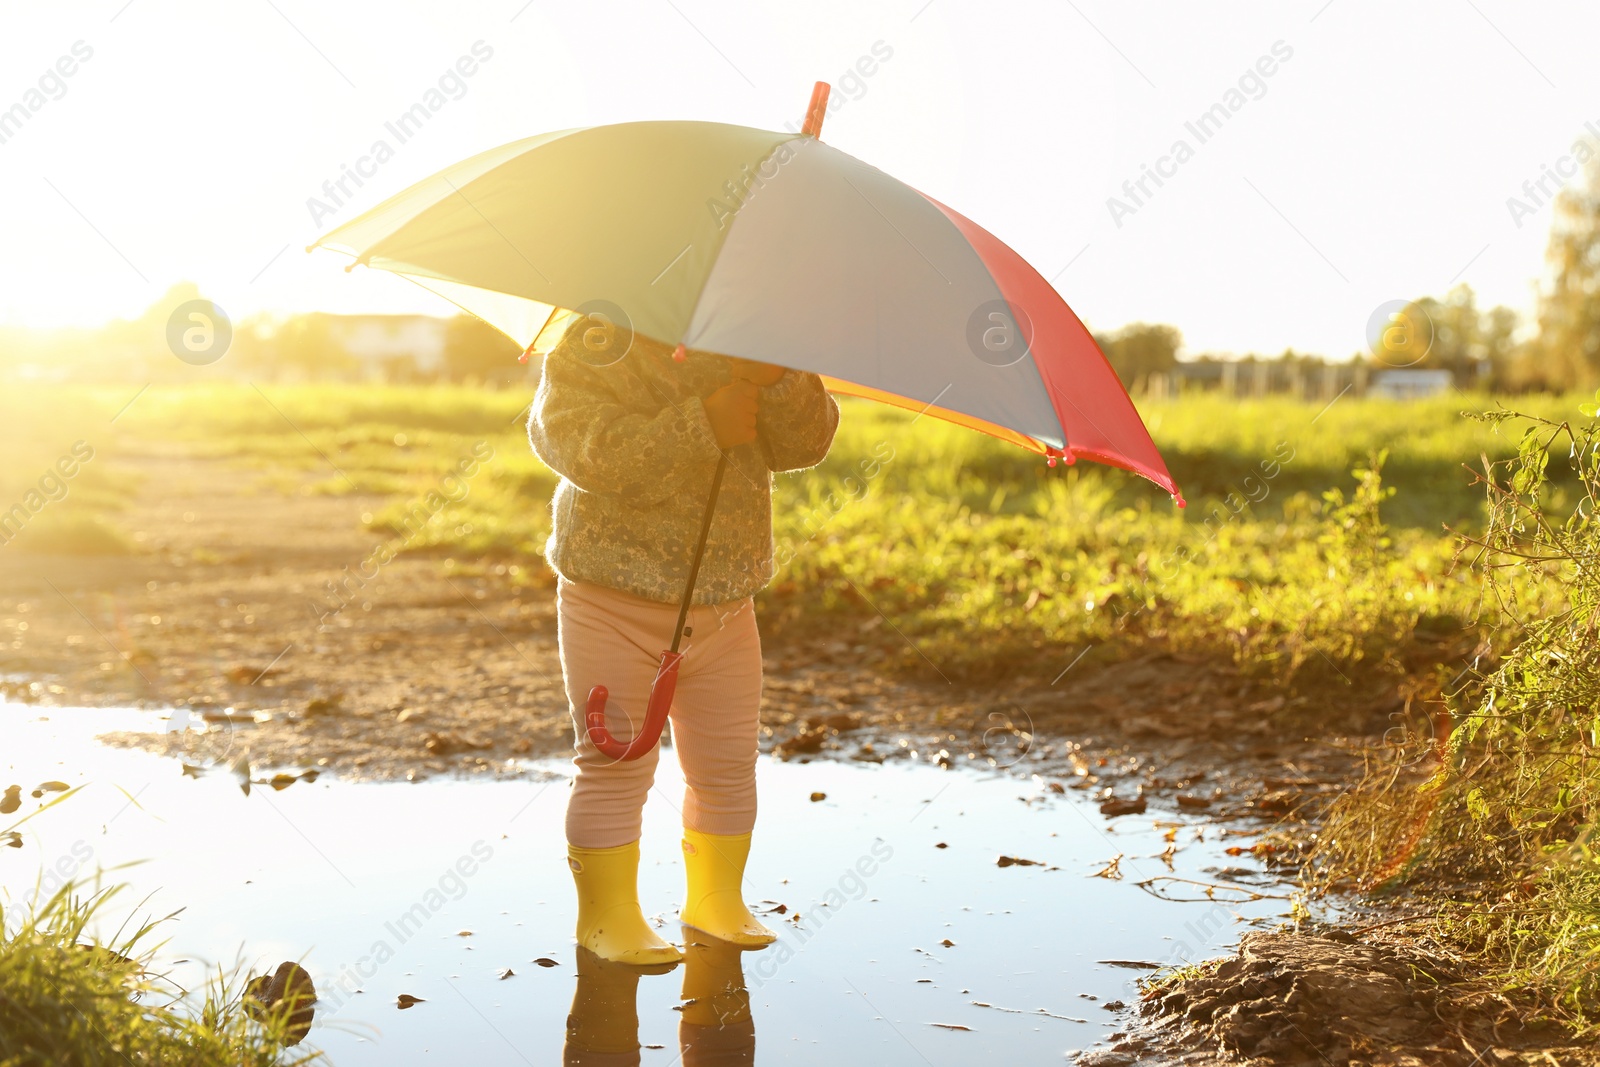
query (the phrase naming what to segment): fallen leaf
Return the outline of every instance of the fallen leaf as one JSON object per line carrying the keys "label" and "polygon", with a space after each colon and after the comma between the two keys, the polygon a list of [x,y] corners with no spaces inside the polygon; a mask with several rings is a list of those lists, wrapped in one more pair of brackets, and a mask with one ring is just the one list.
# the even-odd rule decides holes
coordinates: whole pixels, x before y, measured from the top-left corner
{"label": "fallen leaf", "polygon": [[339,714],[342,710],[341,706],[344,694],[339,692],[325,697],[317,697],[310,700],[305,707],[305,714],[314,716]]}
{"label": "fallen leaf", "polygon": [[12,814],[20,808],[20,785],[13,785],[6,788],[3,799],[0,799],[0,814]]}
{"label": "fallen leaf", "polygon": [[1123,854],[1119,853],[1107,862],[1106,866],[1099,871],[1093,873],[1091,877],[1105,878],[1109,880],[1120,880],[1123,876],[1120,870],[1120,864]]}
{"label": "fallen leaf", "polygon": [[0,845],[4,845],[15,848],[22,848],[22,837],[17,831],[6,831],[0,834]]}
{"label": "fallen leaf", "polygon": [[1121,798],[1113,797],[1102,802],[1099,809],[1102,814],[1111,817],[1129,814],[1137,814],[1144,813],[1147,808],[1146,800],[1142,795],[1131,798]]}
{"label": "fallen leaf", "polygon": [[813,802],[819,802],[826,799],[826,793],[822,792],[812,792],[809,799]]}
{"label": "fallen leaf", "polygon": [[250,766],[248,757],[241,755],[230,765],[230,769],[240,780],[240,788],[247,797],[250,792]]}
{"label": "fallen leaf", "polygon": [[552,968],[560,965],[557,961],[548,957],[540,957],[533,960],[532,962],[541,967],[548,968]]}
{"label": "fallen leaf", "polygon": [[506,968],[498,973],[498,978],[503,981],[515,975],[514,969]]}
{"label": "fallen leaf", "polygon": [[181,764],[183,776],[194,778],[198,778],[202,776],[204,772],[204,768],[194,765],[185,764]]}
{"label": "fallen leaf", "polygon": [[949,847],[947,843],[943,842],[937,842],[933,847],[940,849],[946,849]]}
{"label": "fallen leaf", "polygon": [[473,936],[473,931],[466,929],[458,931],[456,936],[461,937],[468,937]]}
{"label": "fallen leaf", "polygon": [[418,998],[411,995],[402,993],[397,998],[397,1007],[402,1010],[408,1009],[416,1004],[425,1002],[423,998]]}
{"label": "fallen leaf", "polygon": [[949,1030],[967,1032],[972,1032],[970,1027],[958,1024],[940,1023],[935,1023],[929,1024],[935,1027]]}
{"label": "fallen leaf", "polygon": [[469,736],[438,732],[429,732],[424,735],[424,748],[433,755],[443,756],[456,754],[461,752],[485,749],[491,747],[488,742]]}
{"label": "fallen leaf", "polygon": [[955,946],[955,942],[947,938],[941,941],[941,945],[947,948]]}
{"label": "fallen leaf", "polygon": [[32,791],[32,796],[36,798],[40,797],[46,792],[60,792],[67,791],[70,787],[66,783],[52,780],[48,781],[42,783]]}
{"label": "fallen leaf", "polygon": [[1025,858],[1002,855],[997,858],[996,866],[1003,868],[1013,866],[1043,866],[1042,862]]}
{"label": "fallen leaf", "polygon": [[278,773],[273,776],[268,783],[276,791],[280,791],[287,788],[299,780],[297,775],[285,773]]}

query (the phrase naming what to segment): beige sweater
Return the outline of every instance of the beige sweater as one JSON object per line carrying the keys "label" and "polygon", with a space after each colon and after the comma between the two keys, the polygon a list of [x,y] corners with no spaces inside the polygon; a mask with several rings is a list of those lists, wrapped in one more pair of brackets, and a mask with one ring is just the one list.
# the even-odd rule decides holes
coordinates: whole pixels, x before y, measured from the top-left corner
{"label": "beige sweater", "polygon": [[[731,380],[726,357],[690,350],[684,363],[673,362],[670,347],[641,336],[613,336],[598,353],[583,340],[596,323],[581,319],[545,358],[527,430],[533,450],[561,479],[552,500],[553,529],[545,552],[554,571],[569,580],[593,582],[661,602],[680,602],[719,452],[701,400]],[[757,440],[731,449],[694,597],[695,604],[717,604],[741,599],[762,589],[773,577],[771,474],[813,467],[827,455],[837,425],[838,407],[815,374],[787,371],[777,383],[761,389]]]}

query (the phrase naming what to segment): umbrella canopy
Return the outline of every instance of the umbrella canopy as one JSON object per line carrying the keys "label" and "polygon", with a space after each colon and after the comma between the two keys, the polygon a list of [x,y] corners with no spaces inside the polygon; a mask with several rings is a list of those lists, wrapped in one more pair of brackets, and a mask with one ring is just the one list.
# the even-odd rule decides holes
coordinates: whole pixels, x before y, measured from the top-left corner
{"label": "umbrella canopy", "polygon": [[831,389],[938,416],[1069,463],[1080,457],[1139,473],[1184,502],[1126,392],[1086,328],[1048,282],[998,238],[947,206],[807,133],[798,135],[709,122],[652,120],[547,133],[488,150],[435,174],[325,235],[313,245],[348,253],[357,263],[397,273],[445,297],[532,350],[546,347],[575,315],[595,314],[666,343],[819,373]]}

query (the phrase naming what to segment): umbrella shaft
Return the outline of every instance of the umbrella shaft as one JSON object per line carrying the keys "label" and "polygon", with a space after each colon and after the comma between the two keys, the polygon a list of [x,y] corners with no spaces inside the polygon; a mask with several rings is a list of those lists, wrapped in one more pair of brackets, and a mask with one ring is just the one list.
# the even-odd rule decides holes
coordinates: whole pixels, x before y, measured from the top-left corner
{"label": "umbrella shaft", "polygon": [[727,463],[727,454],[723,452],[715,468],[695,551],[691,563],[671,646],[671,653],[677,653],[684,635],[687,618],[708,538],[717,499]]}

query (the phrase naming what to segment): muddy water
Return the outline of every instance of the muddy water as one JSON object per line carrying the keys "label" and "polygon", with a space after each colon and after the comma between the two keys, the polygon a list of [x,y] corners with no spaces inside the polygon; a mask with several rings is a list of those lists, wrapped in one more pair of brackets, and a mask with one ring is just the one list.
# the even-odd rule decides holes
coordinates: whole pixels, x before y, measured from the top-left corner
{"label": "muddy water", "polygon": [[[698,952],[687,967],[637,981],[588,972],[575,1021],[593,1045],[631,1045],[636,1030],[643,1065],[679,1063],[684,982],[747,989],[717,998],[723,1030],[683,1028],[692,1048],[682,1062],[742,1062],[752,1041],[756,1064],[883,1064],[1060,1063],[1066,1050],[1091,1047],[1117,1025],[1107,1003],[1133,1000],[1140,966],[1212,957],[1247,927],[1283,912],[1287,903],[1164,881],[1150,888],[1194,901],[1165,900],[1135,883],[1148,878],[1251,879],[1249,859],[1225,855],[1219,829],[1198,819],[1154,814],[1105,819],[1079,791],[1054,792],[1039,778],[938,768],[924,763],[763,762],[759,771],[761,813],[746,895],[786,906],[764,917],[783,937],[761,953]],[[274,790],[261,770],[246,796],[238,772],[218,763],[194,777],[177,760],[95,744],[90,738],[109,729],[163,729],[160,713],[0,707],[0,785],[21,784],[22,809],[0,819],[0,830],[46,801],[28,795],[43,780],[88,783],[81,793],[24,825],[24,848],[0,850],[0,882],[12,902],[29,893],[41,868],[50,880],[136,863],[105,876],[131,885],[106,917],[118,921],[148,892],[141,914],[184,909],[159,957],[179,983],[199,984],[206,969],[242,963],[252,975],[296,959],[312,974],[321,999],[305,1047],[325,1050],[334,1064],[559,1064],[579,978],[571,937],[574,909],[561,829],[567,779],[563,763],[529,764],[529,775],[496,782],[433,780],[404,785],[351,785],[327,774]],[[640,897],[667,937],[682,939],[674,918],[682,873],[676,844],[682,781],[669,749],[647,809]],[[182,735],[198,762],[238,754],[189,730]],[[1120,854],[1119,878],[1093,876]],[[1037,862],[999,866],[1001,855]],[[422,1001],[399,1010],[402,993]]]}

